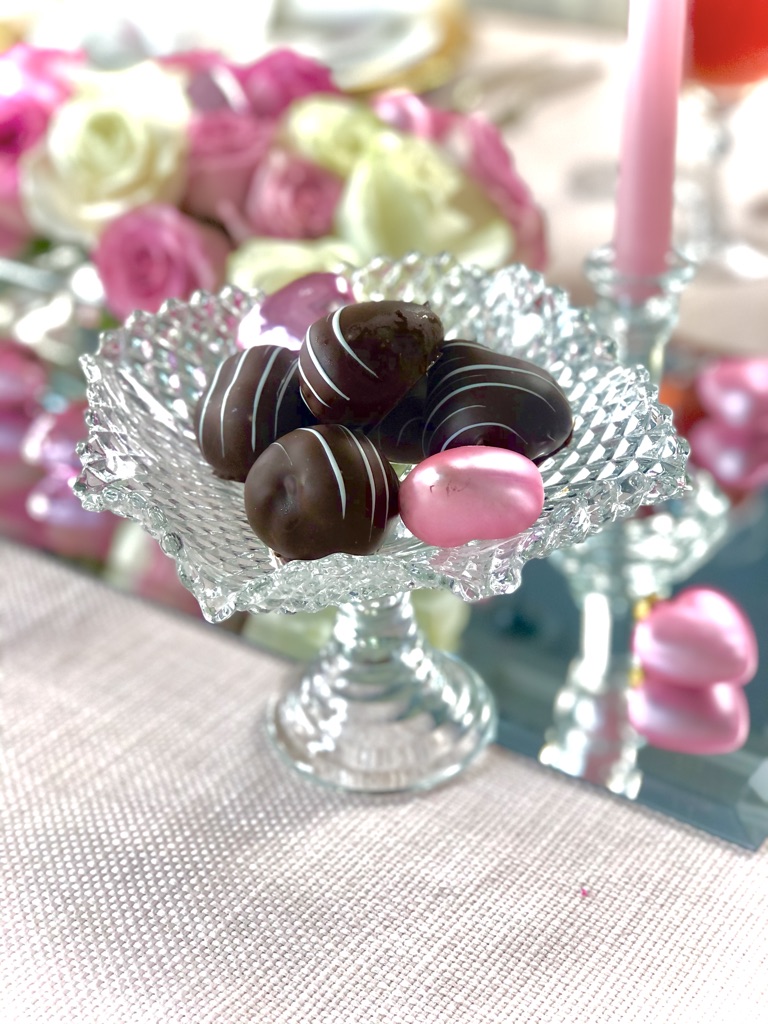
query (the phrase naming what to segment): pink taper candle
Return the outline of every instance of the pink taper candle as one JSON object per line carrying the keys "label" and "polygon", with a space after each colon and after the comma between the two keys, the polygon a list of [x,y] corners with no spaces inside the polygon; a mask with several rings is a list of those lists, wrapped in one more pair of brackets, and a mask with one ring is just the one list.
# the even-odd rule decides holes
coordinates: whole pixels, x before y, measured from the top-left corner
{"label": "pink taper candle", "polygon": [[681,83],[687,0],[630,0],[626,57],[628,72],[620,153],[614,242],[616,271],[624,275],[656,276],[666,269],[671,242],[678,97]]}

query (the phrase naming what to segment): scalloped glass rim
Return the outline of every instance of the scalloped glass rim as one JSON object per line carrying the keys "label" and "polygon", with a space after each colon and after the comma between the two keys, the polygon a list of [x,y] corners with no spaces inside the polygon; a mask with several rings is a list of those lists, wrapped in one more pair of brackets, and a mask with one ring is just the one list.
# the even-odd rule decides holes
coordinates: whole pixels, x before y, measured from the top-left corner
{"label": "scalloped glass rim", "polygon": [[87,383],[89,437],[78,449],[83,468],[74,488],[86,509],[111,511],[139,522],[176,562],[180,579],[196,597],[207,619],[218,622],[237,611],[309,611],[352,600],[372,599],[414,588],[447,588],[468,601],[512,592],[518,587],[524,562],[585,539],[606,523],[632,514],[639,506],[668,499],[684,489],[688,447],[673,429],[670,410],[660,405],[645,369],[619,365],[614,342],[600,335],[586,311],[571,307],[564,291],[546,286],[543,276],[519,264],[490,272],[446,256],[425,258],[412,254],[399,261],[378,259],[350,274],[356,298],[428,301],[443,319],[447,337],[470,337],[500,351],[520,355],[546,368],[566,391],[575,413],[572,443],[540,466],[545,486],[545,507],[538,521],[525,532],[503,541],[475,542],[451,549],[430,548],[412,537],[401,521],[377,554],[366,556],[333,555],[320,560],[280,565],[250,530],[242,506],[242,485],[216,479],[199,453],[190,424],[194,405],[216,363],[235,350],[235,328],[240,318],[264,297],[229,286],[216,295],[199,292],[187,303],[170,300],[157,315],[135,312],[120,329],[103,333],[97,353],[81,360]]}

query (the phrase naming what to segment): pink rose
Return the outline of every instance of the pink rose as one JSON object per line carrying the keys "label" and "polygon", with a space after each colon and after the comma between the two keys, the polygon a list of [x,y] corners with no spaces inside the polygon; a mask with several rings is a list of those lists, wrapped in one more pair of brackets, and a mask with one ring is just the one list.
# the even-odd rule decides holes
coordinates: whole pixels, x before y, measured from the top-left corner
{"label": "pink rose", "polygon": [[73,74],[85,62],[82,53],[36,47],[23,43],[18,43],[0,56],[0,93],[6,95],[21,94],[33,97],[51,113],[69,96],[72,90],[71,82]]}
{"label": "pink rose", "polygon": [[513,159],[495,126],[481,115],[471,115],[461,119],[454,124],[451,143],[463,152],[465,170],[480,186],[514,229],[516,236],[514,259],[538,270],[544,269],[548,258],[544,218],[542,211],[535,203],[529,188],[517,172]]}
{"label": "pink rose", "polygon": [[374,96],[371,102],[372,109],[383,122],[396,130],[432,141],[441,141],[449,132],[460,115],[428,105],[419,97],[405,90],[395,89]]}
{"label": "pink rose", "polygon": [[93,256],[104,286],[108,305],[117,317],[123,318],[137,308],[155,313],[165,300],[172,297],[186,300],[196,289],[215,290],[223,282],[226,259],[229,252],[229,243],[220,231],[197,222],[171,206],[157,204],[134,209],[117,218],[103,232]]}
{"label": "pink rose", "polygon": [[44,136],[52,113],[68,94],[68,87],[63,78],[56,73],[64,59],[58,51],[38,50],[21,44],[0,56],[0,255],[15,255],[33,233],[22,207],[19,189],[19,159],[31,148]]}
{"label": "pink rose", "polygon": [[223,223],[232,218],[232,211],[242,212],[254,171],[267,152],[274,135],[274,122],[256,118],[248,114],[240,115],[229,109],[222,109],[196,115],[191,124],[187,162],[187,186],[181,206],[195,216]]}
{"label": "pink rose", "polygon": [[393,90],[374,97],[372,106],[376,114],[387,124],[399,131],[426,139],[445,149],[462,169],[477,183],[513,228],[516,240],[513,258],[539,271],[545,267],[548,259],[544,218],[528,187],[516,170],[513,159],[496,127],[481,115],[464,115],[431,107],[416,96],[401,90]]}
{"label": "pink rose", "polygon": [[340,93],[334,83],[329,69],[316,61],[288,49],[279,49],[248,65],[227,65],[243,92],[253,113],[262,117],[277,118],[298,98],[318,93]]}
{"label": "pink rose", "polygon": [[309,162],[281,150],[273,150],[258,168],[250,186],[244,210],[248,231],[243,238],[243,225],[233,224],[233,236],[242,241],[250,235],[296,239],[319,238],[330,233],[343,184],[339,177]]}

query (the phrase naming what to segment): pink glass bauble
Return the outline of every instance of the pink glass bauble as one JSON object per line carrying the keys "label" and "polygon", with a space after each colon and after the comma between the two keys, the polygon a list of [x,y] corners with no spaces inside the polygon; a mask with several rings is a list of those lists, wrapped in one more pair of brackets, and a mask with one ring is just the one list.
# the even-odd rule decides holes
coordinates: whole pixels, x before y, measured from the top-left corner
{"label": "pink glass bauble", "polygon": [[629,723],[653,746],[686,754],[709,755],[726,753],[739,749],[744,743],[749,733],[750,721],[749,708],[742,688],[725,683],[720,683],[697,689],[669,685],[647,676],[642,686],[630,690],[628,694]]}
{"label": "pink glass bauble", "polygon": [[47,382],[47,369],[33,354],[14,342],[0,338],[0,409],[30,409],[39,401]]}
{"label": "pink glass bauble", "polygon": [[36,547],[44,547],[44,527],[29,516],[26,505],[29,489],[25,487],[23,489],[0,494],[0,535],[25,544]]}
{"label": "pink glass bauble", "polygon": [[29,417],[26,412],[16,409],[0,408],[0,494],[6,494],[32,486],[40,478],[40,470],[35,466],[28,463],[22,456],[23,441],[29,428]]}
{"label": "pink glass bauble", "polygon": [[691,447],[691,459],[697,465],[709,471],[724,490],[735,489],[748,492],[760,489],[768,483],[768,434],[733,428],[712,417],[700,420],[691,427],[688,436]]}
{"label": "pink glass bauble", "polygon": [[768,358],[743,358],[717,360],[705,368],[697,377],[696,389],[703,407],[709,415],[734,428],[768,432]]}
{"label": "pink glass bauble", "polygon": [[71,471],[62,470],[49,473],[30,491],[27,500],[27,510],[31,518],[40,524],[43,547],[63,557],[92,559],[100,562],[105,560],[119,520],[109,512],[93,512],[85,510],[70,488],[75,478]]}
{"label": "pink glass bauble", "polygon": [[743,686],[753,678],[757,668],[758,650],[754,629],[742,609],[726,595],[712,589],[701,587],[690,587],[669,600],[659,601],[645,618],[636,625],[633,637],[633,650],[645,672],[652,675],[656,681],[688,688],[706,687],[715,682]]}
{"label": "pink glass bauble", "polygon": [[87,437],[87,428],[84,417],[86,402],[75,402],[66,407],[63,411],[55,413],[44,412],[37,416],[31,425],[24,440],[23,452],[26,460],[32,464],[49,469],[65,467],[79,467],[80,463],[76,451],[76,445]]}
{"label": "pink glass bauble", "polygon": [[478,446],[465,446],[441,452],[420,462],[401,483],[399,495],[400,513],[404,523],[413,535],[427,544],[442,547],[451,547],[475,540],[498,540],[515,536],[534,523],[542,511],[544,495],[541,475],[535,464],[520,454],[502,449]]}

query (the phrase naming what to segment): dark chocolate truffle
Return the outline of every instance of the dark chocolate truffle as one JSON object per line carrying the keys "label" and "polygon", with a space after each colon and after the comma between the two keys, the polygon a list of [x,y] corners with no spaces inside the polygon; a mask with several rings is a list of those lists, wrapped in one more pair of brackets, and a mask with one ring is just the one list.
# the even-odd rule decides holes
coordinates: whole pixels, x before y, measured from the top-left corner
{"label": "dark chocolate truffle", "polygon": [[476,342],[454,340],[444,343],[442,357],[429,375],[425,430],[423,434],[424,455],[428,456],[450,448],[473,445],[484,445],[512,450],[534,461],[540,461],[562,448],[571,436],[573,425],[572,412],[567,397],[551,375],[531,362],[498,353]]}
{"label": "dark chocolate truffle", "polygon": [[393,469],[367,437],[342,425],[318,425],[292,431],[269,446],[254,464],[245,482],[245,512],[256,535],[275,552],[286,559],[317,559],[336,552],[363,555],[373,552],[383,541],[388,524],[398,511],[398,481]]}
{"label": "dark chocolate truffle", "polygon": [[437,315],[424,305],[386,300],[347,305],[312,324],[305,337],[300,352],[301,393],[313,415],[321,422],[332,422],[363,427],[373,425],[383,418],[426,372],[438,356],[443,337],[442,325]]}
{"label": "dark chocolate truffle", "polygon": [[390,461],[402,463],[417,463],[423,459],[422,437],[425,424],[424,414],[427,390],[427,379],[426,374],[380,422],[366,430],[367,435]]}
{"label": "dark chocolate truffle", "polygon": [[195,432],[203,456],[213,467],[216,474],[225,479],[244,481],[250,468],[264,449],[278,437],[313,420],[300,397],[297,354],[279,346],[258,345],[231,356],[222,362],[199,402],[195,414]]}

